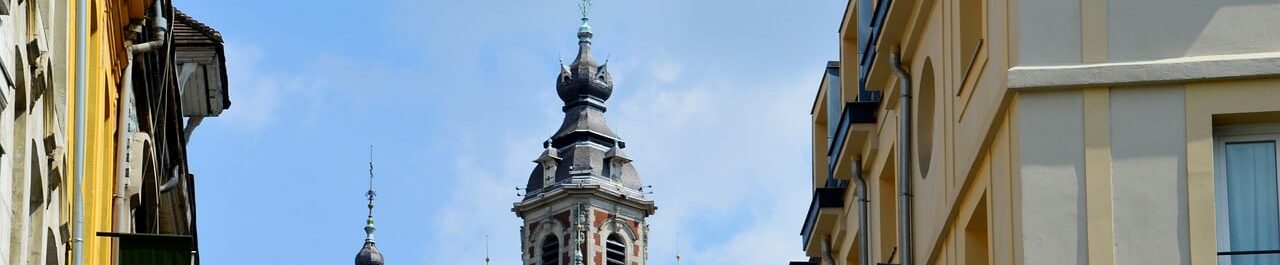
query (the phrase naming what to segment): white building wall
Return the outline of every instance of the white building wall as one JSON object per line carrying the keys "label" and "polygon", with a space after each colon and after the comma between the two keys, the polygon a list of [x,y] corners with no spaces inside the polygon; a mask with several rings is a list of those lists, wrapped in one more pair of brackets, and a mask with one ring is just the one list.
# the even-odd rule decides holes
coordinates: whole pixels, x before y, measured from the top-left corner
{"label": "white building wall", "polygon": [[[64,244],[57,228],[61,225],[58,193],[62,185],[61,176],[53,174],[54,165],[49,156],[51,151],[46,145],[49,134],[58,132],[65,119],[65,102],[55,95],[66,86],[48,84],[44,87],[37,87],[36,78],[49,78],[35,74],[37,67],[49,67],[47,60],[32,65],[29,59],[40,56],[27,49],[30,37],[38,32],[27,33],[27,24],[33,22],[46,28],[33,27],[45,36],[67,33],[64,28],[49,28],[47,24],[40,24],[40,20],[48,21],[48,14],[38,21],[36,12],[52,12],[53,2],[46,0],[23,1],[1,0],[9,4],[9,15],[0,15],[0,47],[10,47],[10,52],[0,52],[0,61],[8,78],[0,78],[0,94],[5,104],[0,110],[0,264],[63,264]],[[62,53],[49,46],[47,40],[42,45],[46,56]],[[32,4],[39,8],[31,9]]]}
{"label": "white building wall", "polygon": [[1236,54],[1280,51],[1280,21],[1280,2],[1272,0],[1126,0],[1122,1],[1108,1],[1108,43],[1111,61],[1119,62],[1149,60],[1190,56]]}
{"label": "white building wall", "polygon": [[1016,188],[1021,198],[1020,212],[1021,234],[1015,236],[1023,252],[1021,264],[1087,264],[1084,183],[1083,116],[1083,94],[1079,89],[1041,92],[1018,92],[1017,124],[1020,160],[1020,186]]}
{"label": "white building wall", "polygon": [[1081,2],[1072,0],[1021,0],[1016,3],[1016,16],[1017,30],[1014,35],[1018,44],[1018,61],[1013,63],[1018,66],[1035,66],[1073,64],[1081,62]]}
{"label": "white building wall", "polygon": [[[0,77],[0,95],[4,98],[5,106],[0,112],[0,264],[9,264],[9,250],[11,246],[11,231],[13,227],[11,215],[14,211],[13,204],[10,194],[13,189],[13,178],[14,140],[15,127],[14,123],[15,113],[14,108],[16,91],[14,89],[14,84]],[[14,47],[14,24],[11,16],[0,16],[0,47]],[[0,52],[0,62],[9,76],[14,76],[14,63],[13,52]],[[12,11],[14,1],[0,0],[9,2]]]}
{"label": "white building wall", "polygon": [[1110,98],[1113,199],[1116,264],[1189,264],[1186,170],[1185,104],[1184,91],[1180,85],[1168,85],[1155,87],[1112,89]]}

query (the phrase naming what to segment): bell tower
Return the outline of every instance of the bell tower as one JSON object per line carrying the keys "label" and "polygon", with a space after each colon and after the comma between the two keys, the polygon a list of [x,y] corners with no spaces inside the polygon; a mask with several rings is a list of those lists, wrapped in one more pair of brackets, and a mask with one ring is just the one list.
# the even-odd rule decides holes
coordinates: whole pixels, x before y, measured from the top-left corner
{"label": "bell tower", "polygon": [[613,84],[606,62],[600,65],[592,57],[591,49],[593,32],[588,23],[589,0],[583,0],[580,5],[582,12],[582,23],[577,32],[579,51],[571,65],[562,65],[556,81],[557,94],[564,103],[562,110],[565,114],[562,125],[543,145],[544,152],[533,161],[536,165],[530,174],[523,199],[515,203],[512,210],[524,221],[521,230],[521,246],[523,265],[643,265],[647,263],[648,226],[646,219],[656,211],[655,203],[647,198],[630,157],[623,152],[627,144],[609,128],[605,121],[606,102],[612,94]]}

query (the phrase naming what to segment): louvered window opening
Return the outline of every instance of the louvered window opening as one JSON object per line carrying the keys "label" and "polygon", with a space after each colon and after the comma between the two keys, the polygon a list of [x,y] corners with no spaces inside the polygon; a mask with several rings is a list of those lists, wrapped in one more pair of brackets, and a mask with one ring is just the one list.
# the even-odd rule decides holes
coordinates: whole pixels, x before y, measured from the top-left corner
{"label": "louvered window opening", "polygon": [[553,235],[548,235],[543,241],[541,249],[541,257],[542,265],[560,265],[559,259],[560,255],[560,247],[558,238]]}
{"label": "louvered window opening", "polygon": [[606,265],[626,265],[626,246],[620,237],[616,234],[613,234],[608,237],[606,248]]}

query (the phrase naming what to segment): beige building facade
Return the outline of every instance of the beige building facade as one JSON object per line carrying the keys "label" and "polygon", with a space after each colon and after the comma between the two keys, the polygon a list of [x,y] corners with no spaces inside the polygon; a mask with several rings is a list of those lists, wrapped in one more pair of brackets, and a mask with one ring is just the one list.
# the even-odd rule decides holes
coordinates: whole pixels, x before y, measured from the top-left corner
{"label": "beige building facade", "polygon": [[801,235],[812,264],[1275,264],[1280,261],[1280,220],[1277,214],[1277,143],[1280,131],[1280,2],[1245,0],[1204,1],[1190,0],[861,0],[850,1],[839,35],[841,59],[828,65],[813,108],[814,200]]}

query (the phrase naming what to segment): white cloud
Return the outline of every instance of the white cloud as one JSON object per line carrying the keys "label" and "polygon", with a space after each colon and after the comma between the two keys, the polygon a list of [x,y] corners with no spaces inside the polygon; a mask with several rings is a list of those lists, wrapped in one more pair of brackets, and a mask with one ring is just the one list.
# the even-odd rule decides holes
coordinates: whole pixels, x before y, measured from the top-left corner
{"label": "white cloud", "polygon": [[[676,232],[682,233],[684,265],[779,264],[795,259],[803,259],[797,232],[807,206],[808,112],[814,80],[807,79],[811,75],[795,74],[764,82],[710,78],[695,80],[662,80],[663,69],[680,68],[676,63],[659,63],[642,70],[618,73],[625,76],[651,72],[658,81],[624,89],[636,89],[626,97],[613,99],[608,115],[611,126],[629,143],[628,147],[644,182],[653,186],[659,210],[650,220],[652,227],[649,261],[654,264],[666,264],[675,258]],[[526,163],[538,154],[537,144],[551,131],[531,131],[503,137],[501,167],[492,167],[494,161],[480,157],[489,146],[470,144],[456,162],[458,174],[454,177],[453,196],[439,213],[435,237],[429,250],[429,264],[453,264],[471,262],[482,256],[482,235],[491,234],[495,264],[515,264],[519,261],[518,234],[519,221],[508,209],[517,200],[511,187],[524,184],[532,164]],[[727,231],[698,231],[699,227],[718,225],[737,228]],[[545,117],[543,122],[559,124],[559,117]],[[669,83],[693,84],[685,87],[670,87]]]}
{"label": "white cloud", "polygon": [[[618,111],[611,113],[617,131],[628,140],[643,180],[655,186],[655,196],[661,209],[654,217],[650,262],[665,263],[675,257],[675,233],[682,233],[682,242],[695,241],[683,245],[684,264],[781,264],[792,259],[802,259],[797,232],[807,203],[806,171],[808,158],[807,106],[811,101],[811,86],[817,81],[803,78],[804,74],[784,75],[761,82],[749,79],[727,80],[720,77],[694,81],[695,85],[685,88],[670,88],[660,84],[642,88],[631,98],[619,99]],[[709,226],[739,227],[720,234],[697,230]]]}
{"label": "white cloud", "polygon": [[662,83],[670,83],[678,79],[683,69],[682,65],[670,60],[661,60],[652,67],[655,80]]}
{"label": "white cloud", "polygon": [[[436,215],[436,220],[432,220],[432,239],[427,250],[427,264],[480,264],[484,257],[484,235],[490,236],[489,246],[493,264],[520,264],[518,218],[510,211],[513,202],[517,201],[515,183],[523,184],[532,163],[508,163],[512,161],[530,161],[526,155],[539,140],[531,134],[523,137],[506,137],[503,154],[508,154],[497,163],[481,156],[480,147],[474,139],[462,139],[468,152],[459,155],[454,165],[456,174],[453,178],[454,186],[447,189],[436,187],[424,187],[424,190],[447,190],[453,193]],[[495,167],[496,164],[508,165]]]}
{"label": "white cloud", "polygon": [[227,70],[230,96],[233,103],[223,116],[218,118],[218,123],[224,123],[243,133],[256,134],[272,122],[281,110],[282,100],[282,94],[301,90],[306,86],[302,78],[286,75],[262,68],[265,57],[263,51],[259,47],[239,42],[230,41],[226,44]]}

